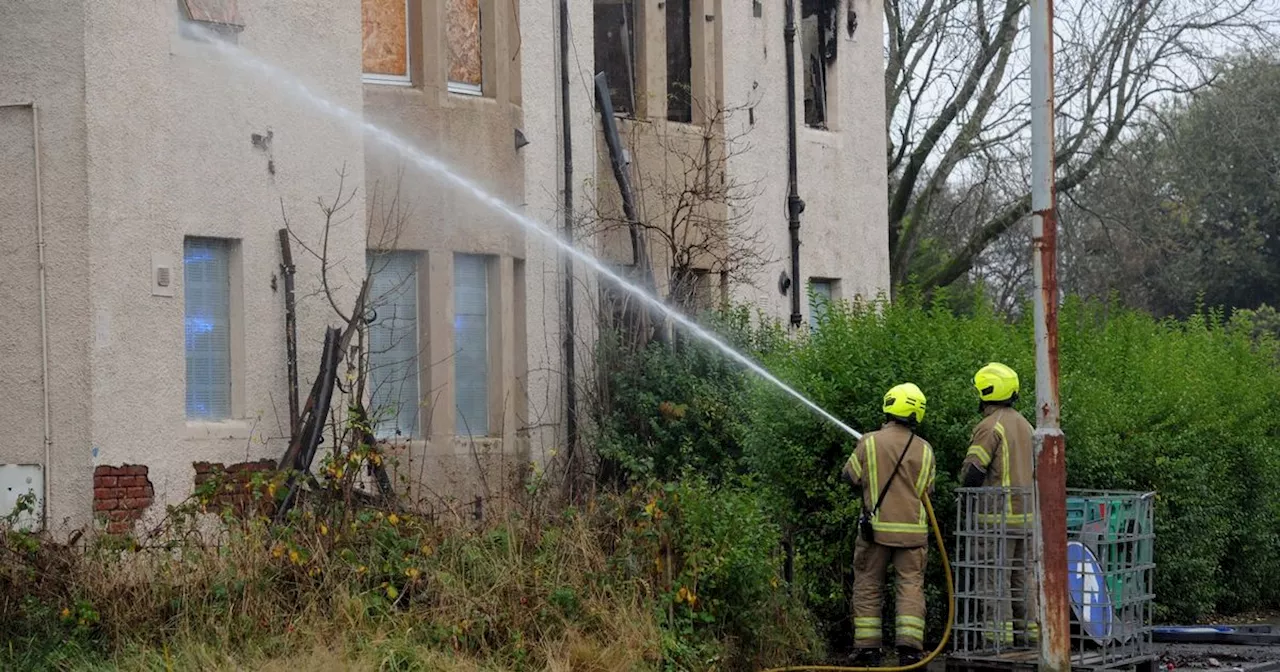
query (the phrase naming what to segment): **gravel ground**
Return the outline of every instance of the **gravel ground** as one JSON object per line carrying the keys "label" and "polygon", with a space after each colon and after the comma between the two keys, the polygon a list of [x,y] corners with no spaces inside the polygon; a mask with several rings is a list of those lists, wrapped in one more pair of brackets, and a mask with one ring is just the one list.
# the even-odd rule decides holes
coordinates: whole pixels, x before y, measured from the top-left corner
{"label": "gravel ground", "polygon": [[1238,669],[1247,671],[1265,663],[1275,663],[1280,667],[1280,647],[1270,646],[1237,646],[1174,644],[1156,644],[1160,660],[1168,670],[1171,663],[1172,669],[1205,670],[1226,670]]}

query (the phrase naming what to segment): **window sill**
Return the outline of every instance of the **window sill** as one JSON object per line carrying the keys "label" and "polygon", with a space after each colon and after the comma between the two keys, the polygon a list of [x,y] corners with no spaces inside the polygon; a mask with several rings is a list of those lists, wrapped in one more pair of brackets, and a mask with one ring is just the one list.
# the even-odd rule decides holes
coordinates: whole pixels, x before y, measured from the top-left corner
{"label": "window sill", "polygon": [[475,97],[483,97],[483,90],[481,86],[452,82],[447,82],[447,91],[452,94]]}
{"label": "window sill", "polygon": [[253,426],[248,420],[224,420],[222,421],[187,421],[182,437],[187,440],[222,440],[226,439],[239,440],[247,440],[252,436]]}
{"label": "window sill", "polygon": [[366,73],[362,77],[362,84],[404,87],[412,87],[413,84],[411,78],[386,75],[375,75]]}

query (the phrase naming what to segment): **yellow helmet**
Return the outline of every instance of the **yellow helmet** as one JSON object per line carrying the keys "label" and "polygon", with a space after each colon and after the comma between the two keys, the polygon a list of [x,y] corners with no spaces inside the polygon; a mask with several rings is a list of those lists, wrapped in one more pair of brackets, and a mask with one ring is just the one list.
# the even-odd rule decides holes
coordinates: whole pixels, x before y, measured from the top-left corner
{"label": "yellow helmet", "polygon": [[1019,390],[1019,380],[1016,372],[1004,364],[993,362],[981,368],[974,376],[974,385],[977,390],[982,401],[991,402],[1004,402],[1013,399]]}
{"label": "yellow helmet", "polygon": [[918,386],[912,383],[904,383],[893,387],[886,394],[883,401],[883,410],[885,414],[906,421],[922,422],[925,413],[926,405],[926,398]]}

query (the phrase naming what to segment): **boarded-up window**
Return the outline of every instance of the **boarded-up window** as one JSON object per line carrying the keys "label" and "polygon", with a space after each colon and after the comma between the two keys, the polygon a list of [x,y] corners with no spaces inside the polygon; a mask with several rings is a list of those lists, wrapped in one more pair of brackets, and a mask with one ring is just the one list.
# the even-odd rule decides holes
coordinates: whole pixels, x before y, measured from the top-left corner
{"label": "boarded-up window", "polygon": [[668,120],[687,123],[692,121],[692,79],[691,0],[666,0],[666,25],[668,92]]}
{"label": "boarded-up window", "polygon": [[410,76],[408,50],[408,15],[407,0],[362,0],[363,28],[362,54],[363,70],[368,80],[377,81],[408,82]]}
{"label": "boarded-up window", "polygon": [[241,27],[243,23],[238,13],[237,0],[184,0],[183,3],[191,20],[195,21]]}
{"label": "boarded-up window", "polygon": [[635,0],[594,0],[594,26],[595,32],[594,55],[595,71],[605,73],[610,88],[612,105],[615,112],[629,115],[635,113],[636,107],[635,77],[636,31],[638,17]]}
{"label": "boarded-up window", "polygon": [[480,0],[446,0],[446,37],[449,55],[448,69],[448,78],[450,89],[459,92],[479,94],[482,90],[483,73]]}

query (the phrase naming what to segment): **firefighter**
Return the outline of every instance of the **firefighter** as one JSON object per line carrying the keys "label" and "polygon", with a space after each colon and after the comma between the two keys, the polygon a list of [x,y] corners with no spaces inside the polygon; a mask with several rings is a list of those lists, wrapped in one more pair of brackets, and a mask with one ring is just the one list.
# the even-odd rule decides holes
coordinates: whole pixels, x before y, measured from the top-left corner
{"label": "firefighter", "polygon": [[934,455],[930,444],[915,433],[925,414],[926,398],[916,384],[906,383],[894,387],[883,397],[884,426],[862,437],[844,468],[844,476],[861,491],[862,507],[854,558],[853,611],[855,630],[855,663],[865,666],[879,666],[882,641],[882,597],[888,566],[892,563],[896,574],[896,641],[901,665],[918,663],[922,655],[926,615],[923,585],[927,554],[928,528],[923,496],[932,491],[935,475]]}
{"label": "firefighter", "polygon": [[981,368],[972,380],[979,396],[982,419],[975,427],[960,477],[962,486],[1000,488],[990,496],[982,495],[977,528],[997,538],[978,538],[974,550],[982,566],[995,570],[982,572],[978,577],[986,622],[995,628],[995,638],[1001,646],[1010,646],[1023,637],[1028,645],[1038,641],[1037,590],[1031,572],[1033,502],[1032,497],[1034,458],[1033,427],[1014,407],[1019,397],[1019,380],[1015,371],[1006,365],[993,362]]}

